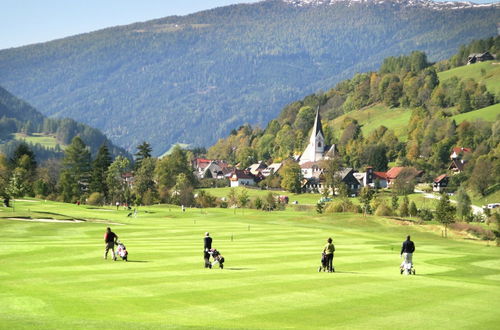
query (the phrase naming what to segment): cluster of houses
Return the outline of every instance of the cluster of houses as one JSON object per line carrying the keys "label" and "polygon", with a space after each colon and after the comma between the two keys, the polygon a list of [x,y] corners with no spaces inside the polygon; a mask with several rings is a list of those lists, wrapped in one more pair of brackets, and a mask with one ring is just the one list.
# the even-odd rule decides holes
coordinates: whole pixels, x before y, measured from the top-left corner
{"label": "cluster of houses", "polygon": [[[472,155],[473,151],[471,148],[459,147],[454,147],[450,156],[451,162],[448,168],[449,174],[454,175],[463,172],[468,160]],[[450,176],[447,174],[442,174],[433,180],[433,191],[437,192],[441,192],[448,187]]]}
{"label": "cluster of houses", "polygon": [[[322,192],[327,188],[325,177],[325,169],[323,165],[323,160],[328,160],[335,156],[336,152],[336,145],[326,145],[323,131],[321,123],[321,119],[318,108],[316,115],[314,124],[308,145],[302,154],[295,159],[301,167],[302,181],[302,190],[305,192]],[[193,164],[197,177],[201,179],[209,177],[210,178],[228,179],[231,187],[247,186],[248,187],[255,186],[267,177],[274,174],[279,174],[282,167],[282,163],[275,163],[268,165],[263,162],[256,163],[245,169],[231,168],[225,161],[219,160],[196,159]],[[336,175],[341,181],[347,185],[352,194],[356,194],[362,187],[367,186],[382,188],[391,187],[402,172],[406,169],[406,173],[413,173],[414,177],[419,177],[424,173],[413,168],[401,167],[394,167],[386,172],[380,172],[374,171],[372,167],[368,167],[362,172],[355,171],[353,168],[344,168],[338,171]]]}

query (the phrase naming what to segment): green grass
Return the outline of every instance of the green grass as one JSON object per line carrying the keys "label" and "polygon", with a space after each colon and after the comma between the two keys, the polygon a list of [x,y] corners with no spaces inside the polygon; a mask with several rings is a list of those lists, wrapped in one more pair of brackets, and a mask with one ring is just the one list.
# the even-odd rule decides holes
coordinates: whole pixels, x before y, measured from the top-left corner
{"label": "green grass", "polygon": [[480,82],[486,85],[487,89],[495,95],[500,92],[500,66],[494,61],[490,61],[486,62],[479,63],[458,67],[453,69],[438,73],[439,80],[442,82],[447,80],[454,76],[456,76],[463,80],[463,79],[472,78],[477,82]]}
{"label": "green grass", "polygon": [[[295,211],[271,212],[218,209],[180,211],[178,207],[159,206],[140,208],[138,218],[126,218],[126,210],[102,209],[43,201],[16,202],[16,213],[0,207],[0,217],[33,216],[92,219],[82,223],[41,223],[0,219],[0,329],[84,329],[95,328],[128,329],[187,328],[263,328],[415,329],[430,328],[493,329],[499,324],[500,249],[480,243],[467,241],[459,238],[441,239],[433,226],[401,225],[398,221],[348,214],[323,215]],[[131,262],[103,260],[103,233],[107,224],[96,221],[112,222],[111,226],[128,247]],[[414,256],[418,276],[401,276],[398,271],[400,243],[407,234],[411,234],[418,248]],[[215,245],[226,258],[226,269],[203,269],[202,239],[204,231],[211,231]],[[328,236],[333,237],[337,249],[334,261],[337,273],[317,273],[322,248]]]}
{"label": "green grass", "polygon": [[[34,133],[30,135],[26,135],[22,133],[15,133],[15,139],[18,140],[23,140],[26,142],[34,144],[39,144],[45,148],[54,149],[58,143],[58,142],[54,136],[48,135],[41,133]],[[60,145],[61,149],[62,148],[64,147]]]}
{"label": "green grass", "polygon": [[340,128],[344,119],[348,117],[357,120],[362,126],[362,131],[364,136],[368,136],[373,131],[382,125],[395,131],[395,134],[403,140],[406,140],[407,135],[406,128],[411,116],[411,110],[402,108],[391,109],[381,104],[378,104],[373,106],[359,110],[353,111],[339,117],[334,120],[333,123],[336,132],[341,132]]}
{"label": "green grass", "polygon": [[[306,205],[317,204],[318,200],[323,196],[320,194],[296,194],[285,191],[271,191],[274,195],[285,195],[289,197],[289,202],[297,201],[299,205],[306,204]],[[252,199],[258,197],[264,199],[268,195],[270,191],[257,189],[249,189],[242,187],[237,187],[239,188],[234,188],[239,196],[242,189],[246,190],[248,195]],[[219,198],[225,197],[227,198],[231,189],[232,188],[227,187],[223,188],[217,188],[203,189],[212,195]]]}
{"label": "green grass", "polygon": [[452,117],[456,122],[458,124],[466,120],[468,121],[472,121],[480,119],[486,121],[492,122],[496,121],[500,113],[500,103],[496,104],[488,107],[473,111],[457,115]]}

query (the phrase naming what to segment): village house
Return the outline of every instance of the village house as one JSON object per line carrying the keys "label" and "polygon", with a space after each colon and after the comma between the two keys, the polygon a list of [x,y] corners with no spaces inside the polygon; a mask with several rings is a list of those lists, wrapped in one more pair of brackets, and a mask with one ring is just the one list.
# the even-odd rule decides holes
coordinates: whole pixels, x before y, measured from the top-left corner
{"label": "village house", "polygon": [[[305,192],[318,192],[322,193],[326,189],[331,189],[327,185],[324,178],[323,171],[317,171],[312,177],[308,178],[303,178],[302,185],[302,190]],[[335,173],[335,174],[347,187],[352,194],[357,194],[361,186],[360,182],[356,178],[354,175],[354,169],[350,168],[345,168]]]}
{"label": "village house", "polygon": [[386,188],[388,187],[388,183],[387,176],[386,172],[375,172],[377,171],[373,172],[373,180],[372,187],[377,188]]}
{"label": "village house", "polygon": [[433,191],[437,192],[441,192],[447,187],[449,182],[449,178],[448,175],[444,174],[441,175],[434,179],[433,184]]}
{"label": "village house", "polygon": [[229,178],[231,187],[250,186],[254,186],[263,179],[263,177],[259,172],[257,176],[253,174],[249,171],[247,170],[241,170],[235,169],[230,173]]}
{"label": "village house", "polygon": [[455,147],[452,150],[451,156],[450,154],[451,163],[448,168],[448,170],[449,170],[455,174],[461,173],[463,171],[468,159],[472,154],[473,150],[470,148],[459,147]]}
{"label": "village house", "polygon": [[212,160],[206,159],[198,158],[193,161],[194,173],[196,177],[200,179],[207,178],[224,179],[226,174],[231,172],[229,165],[223,160]]}
{"label": "village house", "polygon": [[394,167],[387,171],[386,174],[387,186],[390,187],[394,184],[395,180],[397,180],[403,172],[411,173],[411,179],[417,178],[421,176],[423,173],[423,171],[420,171],[412,167]]}
{"label": "village house", "polygon": [[468,57],[467,65],[474,64],[474,63],[487,61],[494,60],[494,56],[492,55],[488,52],[483,52],[485,53],[478,53],[470,54]]}
{"label": "village house", "polygon": [[362,187],[369,186],[373,186],[373,178],[374,176],[373,167],[370,166],[366,167],[366,168],[365,172],[356,172],[352,175],[357,179],[361,186]]}
{"label": "village house", "polygon": [[253,175],[256,175],[268,167],[263,161],[259,161],[258,163],[253,164],[249,166],[246,170],[250,171]]}
{"label": "village house", "polygon": [[280,170],[282,167],[282,163],[273,163],[267,167],[261,171],[261,172],[264,177],[269,177],[267,176],[278,174]]}

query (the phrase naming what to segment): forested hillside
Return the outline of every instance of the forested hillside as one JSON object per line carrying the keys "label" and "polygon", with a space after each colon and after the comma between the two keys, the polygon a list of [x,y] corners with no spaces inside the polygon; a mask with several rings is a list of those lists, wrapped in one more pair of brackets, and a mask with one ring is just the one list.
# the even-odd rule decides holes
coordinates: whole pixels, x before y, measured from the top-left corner
{"label": "forested hillside", "polygon": [[[114,146],[103,133],[98,130],[70,119],[47,118],[30,105],[14,96],[5,89],[0,86],[0,152],[10,156],[18,146],[22,140],[25,140],[37,157],[38,161],[42,161],[51,158],[61,158],[63,154],[62,150],[64,146],[69,145],[75,136],[80,136],[89,148],[91,153],[95,154],[101,145],[106,144],[112,156],[122,155],[131,158],[129,154],[122,148]],[[41,143],[48,140],[54,143]]]}
{"label": "forested hillside", "polygon": [[[494,61],[480,63],[441,72],[439,70],[448,69],[461,63],[465,55],[456,54],[452,59],[433,64],[429,63],[425,54],[420,52],[414,52],[407,56],[393,57],[385,59],[379,71],[357,74],[352,79],[343,81],[329,91],[310,95],[285,107],[277,118],[270,121],[265,130],[245,125],[232,131],[231,136],[220,140],[208,150],[208,157],[214,159],[226,159],[234,163],[239,162],[244,167],[259,160],[274,162],[300,155],[308,142],[309,132],[313,124],[318,105],[323,119],[323,129],[327,144],[336,144],[342,164],[357,169],[372,165],[376,171],[386,171],[390,165],[412,166],[425,171],[424,181],[429,182],[438,175],[446,172],[450,163],[450,154],[453,147],[465,147],[473,150],[467,159],[468,163],[461,175],[454,175],[450,186],[457,187],[464,184],[483,196],[499,189],[500,171],[500,115],[499,110],[500,94],[497,88],[500,82],[500,74]],[[496,53],[500,48],[500,36],[475,42],[468,47],[473,51]]]}
{"label": "forested hillside", "polygon": [[437,6],[431,1],[374,1],[360,2],[338,1],[304,6],[300,1],[267,0],[254,4],[234,5],[181,17],[172,17],[108,29],[41,44],[0,51],[0,84],[32,104],[46,115],[72,118],[101,129],[115,142],[130,150],[144,140],[151,142],[156,156],[168,150],[172,143],[183,142],[198,146],[208,146],[237,126],[246,123],[264,125],[278,114],[280,108],[293,100],[321,89],[325,90],[353,73],[377,69],[384,58],[416,50],[425,51],[430,62],[450,57],[461,43],[497,34],[496,25],[500,18],[499,6]]}

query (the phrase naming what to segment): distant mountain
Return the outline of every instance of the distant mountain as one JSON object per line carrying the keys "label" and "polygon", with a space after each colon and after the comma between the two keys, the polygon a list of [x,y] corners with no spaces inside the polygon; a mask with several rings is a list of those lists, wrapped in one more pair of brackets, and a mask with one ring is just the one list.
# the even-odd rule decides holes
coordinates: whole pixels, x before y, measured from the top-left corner
{"label": "distant mountain", "polygon": [[131,155],[122,148],[116,146],[100,131],[87,125],[79,123],[71,119],[61,119],[47,118],[29,104],[13,95],[5,89],[0,86],[0,152],[8,154],[23,140],[30,144],[36,155],[39,161],[54,157],[61,157],[64,146],[68,145],[75,136],[79,135],[89,148],[92,154],[96,153],[98,149],[102,144],[106,144],[110,152],[113,156],[121,155],[131,158]]}
{"label": "distant mountain", "polygon": [[103,130],[114,141],[131,151],[144,140],[151,143],[156,155],[161,154],[176,142],[207,147],[235,127],[244,123],[264,125],[278,114],[284,105],[300,97],[327,88],[357,72],[372,70],[378,67],[384,58],[417,50],[425,51],[431,61],[447,58],[463,43],[497,34],[500,5],[476,5],[469,3],[442,3],[414,0],[333,1],[329,0],[270,0],[252,4],[233,5],[181,17],[176,16],[130,25],[111,28],[41,44],[0,51],[0,84],[33,104],[47,115],[73,118]]}

